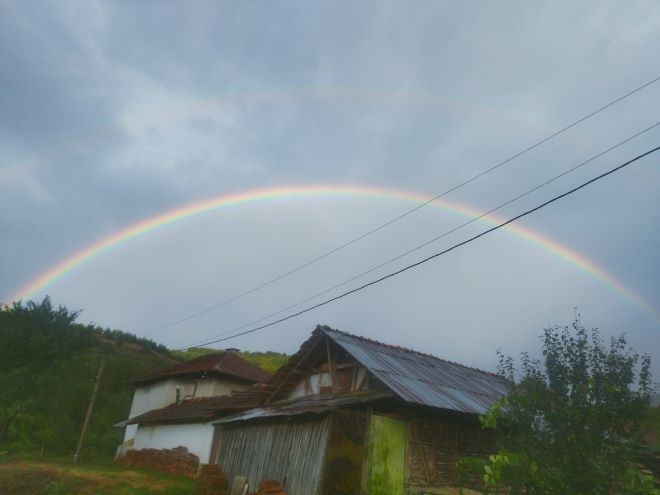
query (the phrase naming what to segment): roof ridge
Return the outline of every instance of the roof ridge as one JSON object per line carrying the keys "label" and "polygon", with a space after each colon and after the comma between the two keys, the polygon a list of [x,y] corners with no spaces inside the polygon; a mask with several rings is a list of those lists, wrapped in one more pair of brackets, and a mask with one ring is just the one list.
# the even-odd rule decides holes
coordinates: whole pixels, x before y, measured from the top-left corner
{"label": "roof ridge", "polygon": [[136,384],[149,382],[171,377],[201,374],[219,374],[253,382],[260,382],[267,381],[273,375],[255,364],[232,352],[221,350],[199,356],[192,359],[184,360],[167,368],[155,371],[138,377],[130,382]]}
{"label": "roof ridge", "polygon": [[431,358],[464,368],[500,378],[504,378],[499,374],[471,366],[447,359],[438,357],[432,354],[423,352],[410,348],[386,343],[367,337],[357,335],[341,330],[335,329],[326,325],[318,325],[317,328],[321,329],[324,333],[328,330],[332,332],[336,332],[352,338],[376,344],[388,348],[407,352]]}
{"label": "roof ridge", "polygon": [[221,367],[223,363],[227,360],[232,353],[222,350],[224,351],[221,351],[222,355],[218,360],[212,368],[218,371],[221,371]]}

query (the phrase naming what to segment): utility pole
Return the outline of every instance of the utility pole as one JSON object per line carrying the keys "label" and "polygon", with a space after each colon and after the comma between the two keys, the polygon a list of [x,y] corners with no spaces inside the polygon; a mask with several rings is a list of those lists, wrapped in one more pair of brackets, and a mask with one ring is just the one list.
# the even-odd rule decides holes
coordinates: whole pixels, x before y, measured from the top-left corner
{"label": "utility pole", "polygon": [[98,392],[99,386],[106,362],[106,357],[104,353],[99,367],[91,397],[84,422],[77,447],[73,459],[73,463],[77,463],[78,461],[84,440],[90,421],[92,413]]}

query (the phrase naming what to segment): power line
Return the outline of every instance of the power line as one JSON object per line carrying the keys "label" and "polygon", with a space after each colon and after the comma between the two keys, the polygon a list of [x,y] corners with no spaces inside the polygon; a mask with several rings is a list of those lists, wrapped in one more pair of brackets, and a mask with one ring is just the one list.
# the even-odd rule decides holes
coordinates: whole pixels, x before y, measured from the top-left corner
{"label": "power line", "polygon": [[547,142],[612,106],[660,80],[659,76],[615,99],[577,120],[556,131],[543,139],[487,169],[437,195],[425,202],[374,228],[338,246],[259,285],[206,308],[190,314],[184,317],[149,330],[138,335],[144,336],[176,325],[210,312],[223,306],[260,290],[316,263],[339,251],[344,249],[408,216],[433,202],[470,183],[488,174]]}
{"label": "power line", "polygon": [[296,317],[370,287],[441,256],[497,230],[515,221],[539,210],[563,198],[568,196],[605,177],[659,150],[660,145],[614,168],[587,181],[576,187],[514,217],[448,248],[379,278],[355,288],[277,320],[237,334],[181,349],[182,350],[209,345],[255,332]]}
{"label": "power line", "polygon": [[228,335],[261,322],[290,310],[296,307],[315,299],[388,265],[441,239],[452,233],[489,215],[548,185],[603,156],[626,143],[659,126],[660,122],[656,123],[636,133],[601,152],[574,166],[536,186],[463,223],[429,240],[352,277],[286,307],[255,320],[241,325],[216,336],[217,337]]}

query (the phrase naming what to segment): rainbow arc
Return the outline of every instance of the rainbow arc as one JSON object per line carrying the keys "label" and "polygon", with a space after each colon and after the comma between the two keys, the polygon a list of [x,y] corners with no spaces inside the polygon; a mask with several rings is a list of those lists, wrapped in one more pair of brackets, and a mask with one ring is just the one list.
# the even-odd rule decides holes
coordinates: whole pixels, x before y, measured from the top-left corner
{"label": "rainbow arc", "polygon": [[[32,298],[75,270],[116,247],[134,239],[193,217],[218,210],[259,202],[280,201],[291,199],[312,199],[322,197],[352,197],[397,200],[416,205],[427,203],[432,197],[407,191],[369,186],[339,185],[298,185],[281,187],[255,189],[217,197],[189,204],[151,217],[129,226],[86,247],[55,265],[20,289],[10,297],[10,301],[24,300]],[[503,227],[506,231],[531,243],[561,259],[598,280],[633,304],[651,315],[660,324],[660,313],[632,290],[616,279],[599,266],[581,254],[520,224],[513,223]],[[484,212],[466,205],[441,198],[429,203],[430,207],[438,208],[472,218],[480,217]],[[491,226],[502,223],[505,219],[489,213],[478,220]]]}

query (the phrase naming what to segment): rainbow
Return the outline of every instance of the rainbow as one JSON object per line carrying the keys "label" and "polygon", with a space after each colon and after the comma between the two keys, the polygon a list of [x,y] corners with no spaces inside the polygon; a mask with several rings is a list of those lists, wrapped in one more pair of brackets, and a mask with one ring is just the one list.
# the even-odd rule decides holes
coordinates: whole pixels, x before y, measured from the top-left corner
{"label": "rainbow", "polygon": [[[57,264],[27,284],[10,297],[10,301],[29,299],[86,263],[118,246],[138,237],[144,236],[154,231],[196,216],[230,207],[237,207],[250,203],[324,197],[356,197],[395,200],[420,205],[428,202],[432,197],[400,190],[369,186],[339,185],[297,185],[292,186],[254,189],[208,199],[183,206],[145,219],[88,246]],[[660,313],[633,291],[611,276],[603,269],[577,252],[571,250],[559,243],[519,224],[512,223],[503,228],[509,232],[560,258],[571,265],[597,279],[632,303],[650,314],[660,324]],[[439,198],[428,205],[472,218],[480,217],[485,213],[465,205]],[[492,226],[501,223],[504,219],[490,213],[479,220]]]}

